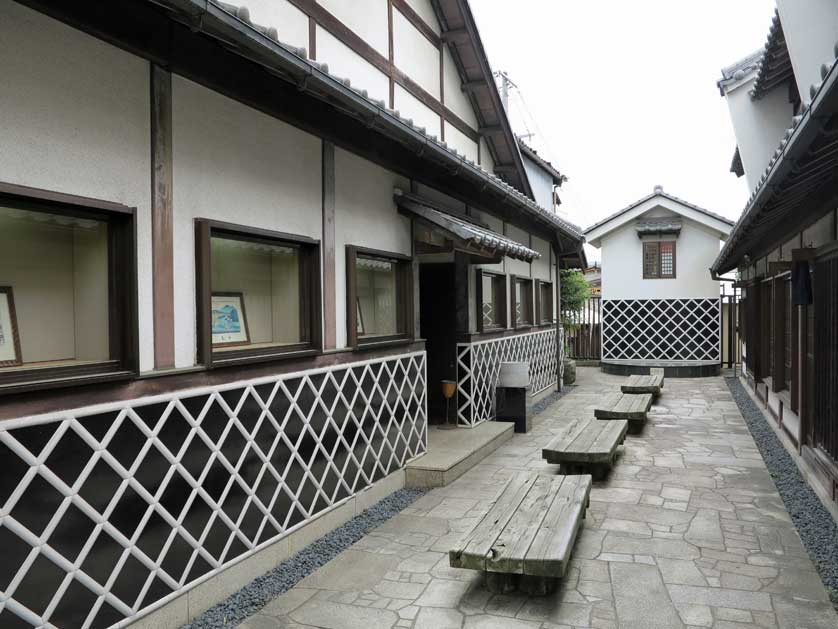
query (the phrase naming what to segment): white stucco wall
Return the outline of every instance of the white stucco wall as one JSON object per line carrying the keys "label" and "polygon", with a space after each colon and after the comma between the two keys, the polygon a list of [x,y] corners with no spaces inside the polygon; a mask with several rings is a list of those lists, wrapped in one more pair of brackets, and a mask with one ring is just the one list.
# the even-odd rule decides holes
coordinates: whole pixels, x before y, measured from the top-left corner
{"label": "white stucco wall", "polygon": [[835,58],[834,47],[838,38],[838,4],[833,0],[777,0],[777,5],[791,61],[801,98],[805,102],[810,100],[810,85],[821,83],[820,68],[822,64],[831,65]]}
{"label": "white stucco wall", "polygon": [[[601,244],[602,262],[602,299],[670,299],[693,298],[718,298],[720,289],[719,282],[711,280],[709,269],[719,252],[720,241],[717,235],[691,221],[684,219],[682,230],[676,241],[676,279],[643,279],[642,266],[642,241],[638,236],[632,221],[604,237]],[[670,236],[657,240],[671,240]]]}
{"label": "white stucco wall", "polygon": [[552,281],[550,263],[551,259],[550,252],[550,243],[535,236],[531,236],[532,244],[531,248],[540,253],[541,257],[534,260],[531,265],[533,278],[548,281]]}
{"label": "white stucco wall", "polygon": [[440,75],[439,50],[397,10],[393,10],[393,19],[394,65],[409,76],[428,92],[436,98],[440,99]]}
{"label": "white stucco wall", "polygon": [[445,124],[445,142],[451,147],[455,149],[462,155],[476,163],[478,160],[478,154],[477,143],[473,141],[468,137],[462,133],[455,127],[446,121]]}
{"label": "white stucco wall", "polygon": [[409,189],[409,181],[374,164],[341,149],[335,149],[336,180],[335,184],[336,210],[335,218],[336,276],[336,302],[337,348],[346,347],[346,298],[345,283],[346,271],[345,245],[354,245],[389,252],[410,255],[412,250],[410,220],[398,213],[393,198],[393,188]]}
{"label": "white stucco wall", "polygon": [[429,0],[406,0],[406,2],[424,21],[438,36],[440,33],[440,28],[433,8]]}
{"label": "white stucco wall", "polygon": [[549,211],[553,210],[552,198],[553,188],[553,181],[552,176],[545,172],[542,168],[522,154],[523,163],[536,201],[541,207]]}
{"label": "white stucco wall", "polygon": [[494,159],[493,159],[485,139],[481,138],[480,141],[480,166],[486,171],[490,173],[494,173]]}
{"label": "white stucco wall", "polygon": [[250,13],[251,20],[255,23],[276,28],[280,42],[298,47],[309,48],[309,17],[287,0],[247,0],[246,5]]}
{"label": "white stucco wall", "polygon": [[785,132],[790,125],[793,114],[792,106],[788,101],[788,90],[784,87],[775,88],[758,100],[752,100],[748,92],[753,87],[753,78],[737,86],[727,93],[727,102],[748,185],[751,190],[756,186]]}
{"label": "white stucco wall", "polygon": [[[317,61],[328,65],[330,74],[343,78],[349,78],[353,87],[366,90],[371,98],[389,102],[389,80],[386,75],[379,71],[321,27],[317,25],[316,32]],[[384,31],[386,39],[387,27],[385,22]],[[387,50],[382,54],[387,55]]]}
{"label": "white stucco wall", "polygon": [[[523,277],[531,277],[531,272],[530,263],[510,258],[506,258],[505,263],[505,268],[507,273]],[[506,224],[506,235],[511,239],[525,246],[529,247],[529,234],[525,231],[512,225]]]}
{"label": "white stucco wall", "polygon": [[[385,57],[389,55],[388,19],[387,0],[319,0],[319,4],[336,17]],[[318,31],[318,58],[319,54],[320,43]]]}
{"label": "white stucco wall", "polygon": [[175,258],[174,262],[176,367],[193,366],[196,358],[194,219],[200,217],[321,239],[321,141],[315,137],[175,75],[173,79],[174,223]]}
{"label": "white stucco wall", "polygon": [[394,101],[395,109],[398,110],[401,116],[413,120],[414,125],[425,128],[425,132],[438,138],[441,137],[441,117],[397,84],[394,90]]}
{"label": "white stucco wall", "polygon": [[475,130],[479,127],[477,118],[473,108],[466,94],[461,90],[462,84],[460,76],[448,46],[443,47],[444,94],[444,100],[446,107],[454,113]]}
{"label": "white stucco wall", "polygon": [[150,214],[150,148],[149,67],[147,62],[13,2],[0,2],[0,73],[4,87],[0,89],[0,181],[106,200],[137,208],[140,368],[147,371],[153,367],[153,343]]}

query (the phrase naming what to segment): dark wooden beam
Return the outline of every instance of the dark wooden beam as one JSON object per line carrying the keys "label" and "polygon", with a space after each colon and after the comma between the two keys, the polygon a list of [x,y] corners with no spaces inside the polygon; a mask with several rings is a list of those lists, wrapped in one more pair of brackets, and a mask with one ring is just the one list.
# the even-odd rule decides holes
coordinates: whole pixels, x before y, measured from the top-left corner
{"label": "dark wooden beam", "polygon": [[157,370],[175,367],[174,308],[173,198],[172,89],[171,73],[152,63],[150,69],[151,153],[151,181],[152,273],[154,348],[154,365]]}
{"label": "dark wooden beam", "polygon": [[465,93],[469,93],[488,86],[485,80],[475,80],[471,81],[461,82],[461,91]]}
{"label": "dark wooden beam", "polygon": [[458,29],[453,29],[446,31],[441,34],[441,38],[443,42],[448,43],[455,43],[469,39],[469,32],[464,28],[460,28]]}
{"label": "dark wooden beam", "polygon": [[503,133],[503,129],[501,125],[487,125],[478,127],[478,134],[482,136]]}
{"label": "dark wooden beam", "polygon": [[469,261],[469,254],[462,251],[455,251],[455,295],[456,329],[457,333],[467,334],[470,330],[469,321],[469,275],[471,268]]}

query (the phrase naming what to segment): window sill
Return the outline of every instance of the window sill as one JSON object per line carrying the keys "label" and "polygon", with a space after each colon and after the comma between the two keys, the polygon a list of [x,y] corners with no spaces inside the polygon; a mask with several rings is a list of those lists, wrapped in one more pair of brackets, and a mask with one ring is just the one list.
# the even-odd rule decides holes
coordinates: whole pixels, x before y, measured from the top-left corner
{"label": "window sill", "polygon": [[137,377],[136,371],[122,369],[112,369],[98,372],[66,373],[50,377],[46,373],[44,377],[36,379],[29,373],[30,379],[20,379],[0,384],[0,396],[37,391],[75,387],[87,385],[131,380]]}
{"label": "window sill", "polygon": [[322,352],[319,349],[308,346],[300,348],[290,348],[282,350],[269,351],[266,347],[265,353],[249,351],[247,353],[231,352],[213,353],[211,367],[212,369],[230,366],[269,362],[299,358],[317,356]]}
{"label": "window sill", "polygon": [[351,349],[354,351],[361,351],[404,345],[409,345],[414,343],[416,339],[406,336],[403,337],[391,338],[386,338],[379,340],[360,340],[357,346]]}

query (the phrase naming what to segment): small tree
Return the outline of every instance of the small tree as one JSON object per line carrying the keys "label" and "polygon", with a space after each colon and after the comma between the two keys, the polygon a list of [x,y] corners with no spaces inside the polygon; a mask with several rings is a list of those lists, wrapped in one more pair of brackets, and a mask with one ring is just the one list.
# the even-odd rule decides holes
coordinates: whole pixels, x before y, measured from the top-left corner
{"label": "small tree", "polygon": [[[560,271],[560,319],[566,333],[565,339],[567,339],[567,333],[577,330],[580,326],[577,315],[583,308],[590,296],[590,287],[582,272],[578,270],[565,269]],[[569,345],[565,345],[565,355],[569,355]]]}

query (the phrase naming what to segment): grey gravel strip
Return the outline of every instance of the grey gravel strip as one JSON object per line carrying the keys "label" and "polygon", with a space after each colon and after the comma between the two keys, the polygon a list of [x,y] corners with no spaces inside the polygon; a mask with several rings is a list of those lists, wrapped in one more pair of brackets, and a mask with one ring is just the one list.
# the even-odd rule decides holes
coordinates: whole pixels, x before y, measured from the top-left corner
{"label": "grey gravel strip", "polygon": [[402,489],[391,494],[341,526],[311,544],[267,573],[255,579],[246,586],[225,600],[211,608],[181,629],[207,629],[235,626],[257,612],[273,599],[294,587],[297,583],[361,539],[370,531],[397,514],[428,491],[421,489]]}
{"label": "grey gravel strip", "polygon": [[554,391],[537,402],[528,406],[527,411],[530,415],[535,416],[539,414],[558,400],[568,394],[568,393],[577,386],[575,385],[564,385],[560,391]]}
{"label": "grey gravel strip", "polygon": [[726,381],[756,443],[788,512],[797,529],[802,541],[820,576],[834,604],[838,607],[838,525],[830,513],[823,505],[816,494],[804,479],[795,463],[760,410],[749,395],[738,378],[728,377]]}

